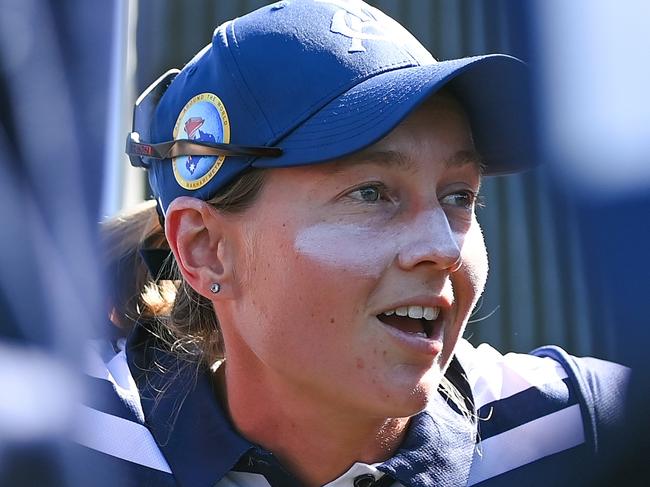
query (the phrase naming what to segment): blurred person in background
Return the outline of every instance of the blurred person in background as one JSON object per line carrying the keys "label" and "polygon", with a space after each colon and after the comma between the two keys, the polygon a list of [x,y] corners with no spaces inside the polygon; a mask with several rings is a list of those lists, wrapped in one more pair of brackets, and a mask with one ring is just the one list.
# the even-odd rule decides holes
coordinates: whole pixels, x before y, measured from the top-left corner
{"label": "blurred person in background", "polygon": [[[80,371],[85,340],[90,336],[103,337],[107,327],[102,304],[103,287],[98,263],[97,225],[108,121],[110,65],[116,35],[113,22],[117,14],[115,2],[91,1],[6,0],[0,3],[0,216],[0,389],[0,486],[103,486],[109,479],[95,462],[68,441],[70,434],[76,427],[78,403],[85,401],[84,384]],[[93,403],[101,403],[101,396],[93,390]]]}

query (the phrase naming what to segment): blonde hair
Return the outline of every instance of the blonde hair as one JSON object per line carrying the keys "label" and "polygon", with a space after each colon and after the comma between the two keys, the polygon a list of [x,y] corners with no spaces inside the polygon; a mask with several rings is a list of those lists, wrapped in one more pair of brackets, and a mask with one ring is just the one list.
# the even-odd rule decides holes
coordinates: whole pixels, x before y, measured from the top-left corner
{"label": "blonde hair", "polygon": [[108,282],[108,312],[112,322],[126,332],[139,320],[151,318],[168,310],[160,302],[158,306],[151,307],[145,302],[143,293],[152,280],[147,268],[139,252],[142,247],[163,248],[167,246],[166,240],[156,212],[155,201],[146,201],[118,215],[103,221],[100,225],[100,242],[103,254],[104,273]]}

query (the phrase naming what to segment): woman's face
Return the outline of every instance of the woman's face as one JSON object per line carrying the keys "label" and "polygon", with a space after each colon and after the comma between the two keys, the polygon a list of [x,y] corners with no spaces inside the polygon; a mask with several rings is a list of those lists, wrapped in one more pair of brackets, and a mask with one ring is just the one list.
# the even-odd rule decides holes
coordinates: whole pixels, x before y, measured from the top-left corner
{"label": "woman's face", "polygon": [[465,115],[455,100],[438,95],[417,110],[385,138],[356,155],[330,163],[269,171],[265,187],[253,207],[238,216],[242,243],[234,266],[239,293],[234,305],[232,323],[223,323],[227,354],[232,351],[231,343],[237,343],[237,352],[272,387],[297,391],[347,410],[390,417],[409,416],[423,409],[437,387],[471,311],[483,289],[487,275],[487,260],[482,235],[474,213],[474,203],[480,184],[479,162]]}

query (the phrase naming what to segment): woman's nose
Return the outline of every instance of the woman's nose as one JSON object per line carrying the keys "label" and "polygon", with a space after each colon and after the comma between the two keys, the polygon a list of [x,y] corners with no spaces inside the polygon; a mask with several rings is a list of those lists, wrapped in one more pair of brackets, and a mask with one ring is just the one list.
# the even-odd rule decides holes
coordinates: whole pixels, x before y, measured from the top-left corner
{"label": "woman's nose", "polygon": [[457,271],[461,264],[461,236],[452,231],[447,216],[442,208],[438,207],[421,213],[405,230],[401,236],[401,243],[398,255],[398,265],[407,271],[420,264],[429,263],[441,270]]}

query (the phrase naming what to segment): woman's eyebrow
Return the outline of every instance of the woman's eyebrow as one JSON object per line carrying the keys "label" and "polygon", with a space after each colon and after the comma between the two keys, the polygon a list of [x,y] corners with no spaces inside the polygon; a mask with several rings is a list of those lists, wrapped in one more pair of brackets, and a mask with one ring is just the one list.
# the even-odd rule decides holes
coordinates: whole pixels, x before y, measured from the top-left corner
{"label": "woman's eyebrow", "polygon": [[413,162],[401,152],[389,150],[373,150],[371,149],[358,152],[340,159],[335,162],[336,167],[335,171],[343,169],[352,165],[367,164],[375,164],[385,166],[392,166],[404,170],[410,170],[413,166]]}
{"label": "woman's eyebrow", "polygon": [[457,152],[446,160],[444,162],[445,166],[448,167],[460,166],[468,164],[473,164],[477,166],[482,172],[485,165],[482,157],[477,151],[473,150],[463,150]]}

